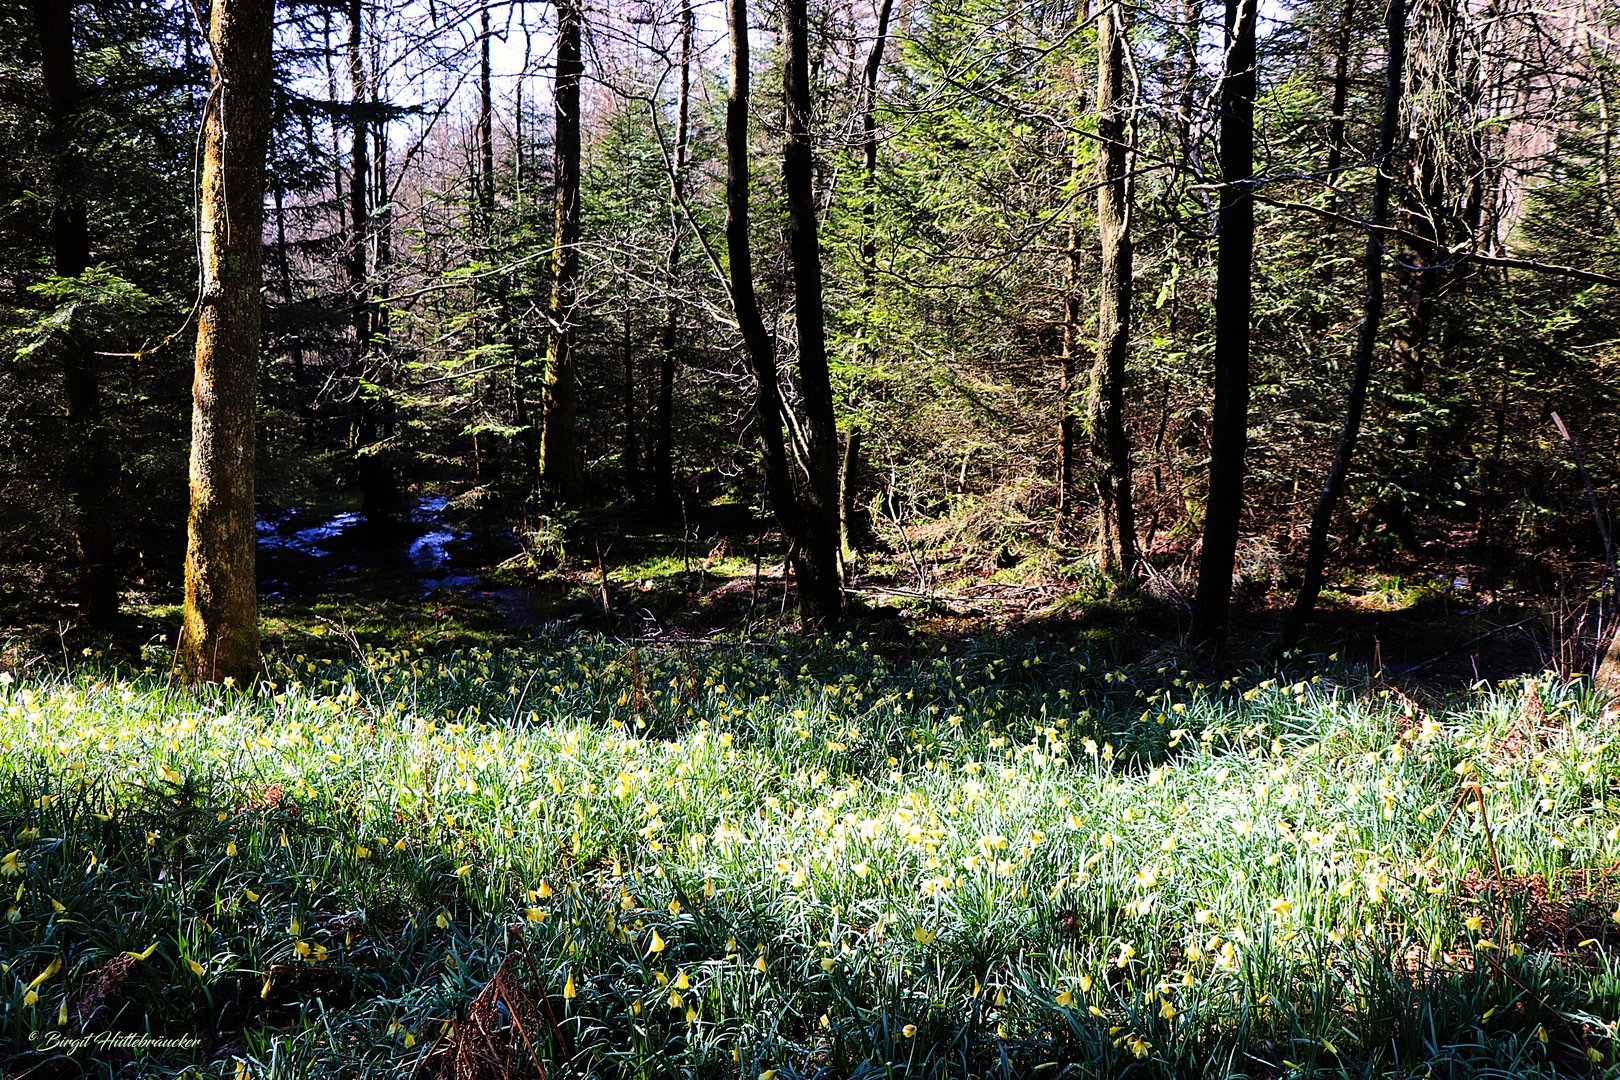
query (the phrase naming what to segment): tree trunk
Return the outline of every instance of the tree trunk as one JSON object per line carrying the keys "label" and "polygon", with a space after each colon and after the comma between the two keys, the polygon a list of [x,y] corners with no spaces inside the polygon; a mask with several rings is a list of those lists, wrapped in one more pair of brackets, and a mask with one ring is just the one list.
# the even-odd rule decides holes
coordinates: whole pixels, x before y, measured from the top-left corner
{"label": "tree trunk", "polygon": [[367,115],[368,83],[361,49],[364,32],[364,0],[350,0],[348,14],[350,24],[347,51],[351,88],[349,119],[351,139],[349,187],[350,221],[348,267],[352,321],[350,369],[352,408],[350,443],[354,458],[363,514],[370,519],[385,518],[396,509],[397,493],[390,463],[375,445],[382,439],[381,424],[382,401],[362,387],[364,383],[380,384],[378,373],[367,369],[375,363],[372,347],[376,329],[375,308],[372,297],[370,246],[373,239],[369,196],[372,185]]}
{"label": "tree trunk", "polygon": [[184,618],[178,660],[183,679],[192,684],[233,678],[239,685],[254,680],[259,670],[254,528],[255,398],[261,324],[262,230],[265,157],[270,115],[273,0],[213,0],[210,31],[214,54],[212,103],[204,119],[202,176],[199,214],[201,285],[196,342],[187,552],[185,565]]}
{"label": "tree trunk", "polygon": [[1092,454],[1098,464],[1096,483],[1101,521],[1099,553],[1103,574],[1116,579],[1128,579],[1136,573],[1138,560],[1132,489],[1131,449],[1124,419],[1126,366],[1129,353],[1133,250],[1131,231],[1131,144],[1133,135],[1128,118],[1130,103],[1125,87],[1127,41],[1122,6],[1115,2],[1098,15],[1099,52],[1098,125],[1102,179],[1098,189],[1098,226],[1101,245],[1101,269],[1097,356],[1092,382],[1091,425]]}
{"label": "tree trunk", "polygon": [[[379,299],[391,292],[393,216],[388,179],[388,124],[380,113],[371,121],[372,155],[371,159],[374,254],[368,300],[371,316],[375,379],[384,392],[374,404],[380,437],[392,438],[396,435],[397,403],[392,391],[393,366],[390,307]],[[386,504],[390,511],[398,509],[399,499],[397,477],[398,450],[377,461],[383,466],[382,483]],[[380,50],[374,49],[372,71],[381,71]],[[370,101],[374,107],[378,104],[376,89],[373,85]]]}
{"label": "tree trunk", "polygon": [[491,35],[488,0],[484,0],[480,7],[480,61],[478,133],[480,156],[479,181],[479,204],[486,234],[492,231],[495,199],[492,91],[490,44]]}
{"label": "tree trunk", "polygon": [[861,238],[863,287],[869,292],[876,263],[876,179],[879,141],[877,136],[876,103],[879,71],[886,44],[887,31],[893,8],[893,0],[879,0],[875,36],[862,71],[863,114],[862,119],[862,142],[864,161]]}
{"label": "tree trunk", "polygon": [[1281,650],[1292,649],[1313,612],[1322,587],[1331,520],[1344,491],[1365,408],[1370,372],[1384,306],[1383,243],[1379,231],[1389,216],[1392,156],[1400,130],[1400,113],[1405,61],[1406,17],[1405,0],[1390,0],[1386,12],[1388,54],[1371,213],[1363,260],[1364,284],[1364,311],[1358,332],[1344,420],[1329,471],[1313,512],[1303,581],[1293,606],[1285,620],[1278,643]]}
{"label": "tree trunk", "polygon": [[631,276],[627,266],[623,281],[625,290],[623,313],[621,412],[624,425],[621,456],[624,470],[626,491],[632,500],[639,500],[643,494],[640,452],[640,428],[637,409],[633,306],[630,291]]}
{"label": "tree trunk", "polygon": [[[1059,360],[1057,485],[1054,533],[1058,538],[1067,535],[1076,504],[1075,475],[1083,427],[1083,417],[1077,400],[1083,321],[1080,291],[1083,270],[1080,237],[1080,200],[1076,198],[1068,213],[1065,238],[1062,335]],[[1070,145],[1070,183],[1077,192],[1084,187],[1085,157],[1078,135]],[[1076,27],[1089,21],[1089,0],[1081,0],[1075,14]],[[1085,91],[1078,77],[1074,91],[1077,109],[1085,109]]]}
{"label": "tree trunk", "polygon": [[844,451],[839,476],[840,554],[841,564],[846,568],[853,565],[858,551],[855,503],[860,467],[860,452],[864,429],[857,426],[852,428],[845,440]]}
{"label": "tree trunk", "polygon": [[[1081,433],[1081,417],[1076,399],[1079,376],[1082,321],[1080,291],[1081,269],[1078,210],[1077,205],[1069,211],[1065,245],[1062,340],[1059,361],[1059,436],[1057,471],[1056,528],[1059,536],[1067,533],[1075,502],[1075,473]],[[1078,140],[1072,149],[1071,178],[1078,189],[1083,160]]]}
{"label": "tree trunk", "polygon": [[[277,173],[273,190],[273,195],[276,224],[276,255],[282,304],[290,313],[295,301],[295,296],[286,231],[285,178]],[[303,397],[305,378],[305,359],[302,335],[296,331],[290,334],[290,353],[293,364],[293,388],[299,416],[307,423],[311,418],[311,411]]]}
{"label": "tree trunk", "polygon": [[755,376],[755,421],[759,434],[767,500],[795,555],[804,529],[786,443],[784,409],[777,373],[774,342],[760,314],[753,276],[750,235],[749,194],[748,116],[750,93],[747,0],[727,0],[726,7],[730,46],[726,116],[726,239],[729,292],[746,355]]}
{"label": "tree trunk", "polygon": [[677,103],[677,123],[671,179],[671,238],[665,261],[665,275],[669,291],[660,346],[658,395],[655,407],[653,465],[654,502],[662,511],[669,512],[674,504],[673,421],[673,397],[678,354],[679,310],[676,278],[679,267],[684,229],[684,216],[680,204],[684,194],[685,171],[690,135],[690,93],[695,23],[691,0],[682,0],[680,63]]}
{"label": "tree trunk", "polygon": [[1191,633],[1193,643],[1215,647],[1225,643],[1243,501],[1249,401],[1249,359],[1254,217],[1252,194],[1257,0],[1225,0],[1225,63],[1220,96],[1220,151],[1222,182],[1217,220],[1218,246],[1215,309],[1214,396],[1208,491]]}
{"label": "tree trunk", "polygon": [[798,384],[803,403],[803,528],[795,561],[801,605],[812,619],[837,619],[843,612],[842,573],[839,560],[838,441],[826,345],[825,322],[811,138],[812,96],[809,63],[809,32],[807,0],[786,0],[783,7],[784,84],[787,126],[782,166],[788,213],[788,252],[794,287],[794,312],[798,341]]}
{"label": "tree trunk", "polygon": [[[344,182],[343,155],[341,141],[341,125],[336,122],[335,113],[338,106],[338,85],[335,56],[337,51],[333,43],[332,9],[322,7],[323,46],[320,51],[324,64],[328,92],[327,99],[334,111],[334,121],[330,124],[332,173],[334,184],[334,203],[340,229],[345,217],[343,186]],[[341,258],[347,261],[349,254],[346,248],[341,252]]]}
{"label": "tree trunk", "polygon": [[1199,67],[1199,46],[1201,37],[1204,0],[1183,0],[1183,9],[1186,19],[1186,36],[1181,57],[1176,122],[1179,145],[1183,154],[1191,161],[1195,157],[1192,136],[1192,125]]}
{"label": "tree trunk", "polygon": [[[113,622],[119,605],[111,502],[117,463],[108,440],[97,356],[71,325],[60,337],[69,438],[75,448],[69,472],[77,560],[77,587],[80,618],[93,627],[106,628]],[[50,152],[53,158],[50,226],[54,273],[61,278],[79,278],[90,266],[90,244],[81,148],[73,144],[82,106],[72,35],[71,0],[34,0],[34,16],[40,40],[41,67],[48,115]]]}
{"label": "tree trunk", "polygon": [[544,496],[564,502],[575,501],[583,491],[583,477],[577,451],[576,381],[572,322],[577,295],[579,269],[581,136],[580,89],[583,68],[581,48],[583,14],[580,0],[557,0],[558,27],[555,90],[554,178],[555,182],[554,282],[549,311],[552,327],[542,378],[540,476]]}
{"label": "tree trunk", "polygon": [[1449,452],[1443,437],[1449,422],[1430,414],[1423,399],[1432,374],[1446,374],[1446,366],[1431,367],[1430,342],[1439,321],[1438,344],[1443,355],[1449,351],[1459,327],[1454,319],[1444,319],[1439,300],[1456,285],[1460,253],[1478,234],[1486,171],[1475,135],[1465,129],[1477,120],[1480,89],[1473,60],[1464,60],[1465,16],[1456,0],[1410,0],[1407,84],[1411,99],[1423,107],[1406,110],[1410,168],[1402,224],[1410,250],[1397,263],[1401,318],[1391,328],[1391,347],[1407,417],[1398,425],[1401,460],[1391,485],[1393,496],[1379,509],[1391,529],[1409,548],[1418,546],[1415,513],[1435,491],[1429,478]]}
{"label": "tree trunk", "polygon": [[1328,183],[1336,184],[1345,148],[1346,114],[1350,82],[1349,71],[1356,15],[1356,0],[1345,0],[1335,38],[1333,59],[1334,67],[1331,89],[1326,167]]}

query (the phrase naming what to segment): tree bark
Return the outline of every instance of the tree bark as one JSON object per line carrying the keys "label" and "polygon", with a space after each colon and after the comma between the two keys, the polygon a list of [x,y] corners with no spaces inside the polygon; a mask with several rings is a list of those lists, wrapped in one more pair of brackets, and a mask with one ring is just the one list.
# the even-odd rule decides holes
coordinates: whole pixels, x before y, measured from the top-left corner
{"label": "tree bark", "polygon": [[747,357],[756,378],[756,424],[760,435],[767,495],[781,527],[791,540],[798,535],[799,525],[785,440],[780,388],[777,379],[774,343],[759,310],[753,274],[750,232],[748,124],[750,93],[749,52],[746,0],[726,0],[730,47],[726,117],[726,210],[725,229],[730,297]]}
{"label": "tree bark", "polygon": [[1345,137],[1349,88],[1350,84],[1349,71],[1356,15],[1356,0],[1345,0],[1335,38],[1333,59],[1334,67],[1331,89],[1326,168],[1328,183],[1336,183],[1346,146]]}
{"label": "tree bark", "polygon": [[580,0],[557,0],[558,29],[555,91],[554,179],[556,188],[553,261],[554,279],[549,311],[552,328],[542,376],[540,475],[543,496],[557,501],[572,502],[582,494],[583,476],[577,453],[576,380],[572,321],[577,298],[579,265],[581,128],[580,117],[580,88],[583,69],[581,46],[583,17]]}
{"label": "tree bark", "polygon": [[640,456],[640,426],[638,420],[636,385],[636,364],[633,303],[630,293],[631,275],[627,266],[624,278],[624,298],[623,313],[621,411],[624,426],[621,447],[621,455],[625,476],[625,488],[632,500],[639,500],[644,490]]}
{"label": "tree bark", "polygon": [[848,567],[854,563],[858,550],[855,502],[859,482],[860,458],[863,429],[855,425],[845,439],[843,455],[839,473],[840,557],[843,566]]}
{"label": "tree bark", "polygon": [[[118,607],[115,534],[111,520],[112,494],[117,468],[106,426],[97,354],[71,325],[60,337],[69,438],[75,448],[69,472],[77,562],[77,591],[80,617],[90,626],[106,629],[116,618]],[[75,145],[82,104],[73,43],[71,0],[34,0],[33,9],[40,45],[42,80],[45,89],[52,171],[50,230],[54,273],[61,278],[80,278],[90,266],[90,243],[82,161],[83,147]]]}
{"label": "tree bark", "polygon": [[1243,502],[1249,395],[1249,360],[1254,230],[1253,169],[1257,0],[1225,0],[1225,63],[1220,96],[1220,151],[1222,182],[1217,216],[1218,244],[1215,309],[1214,392],[1209,480],[1197,587],[1192,618],[1191,639],[1195,644],[1218,647],[1225,642]]}
{"label": "tree bark", "polygon": [[1131,447],[1124,419],[1126,368],[1129,353],[1131,308],[1133,292],[1133,244],[1131,234],[1131,146],[1130,101],[1125,89],[1126,31],[1121,3],[1113,3],[1098,15],[1099,82],[1098,87],[1098,135],[1103,179],[1098,189],[1098,225],[1101,248],[1101,270],[1097,354],[1092,383],[1091,418],[1092,454],[1098,464],[1096,484],[1101,519],[1099,552],[1102,573],[1119,581],[1131,578],[1137,570],[1138,558],[1132,489]]}
{"label": "tree bark", "polygon": [[804,415],[803,478],[803,525],[796,565],[801,605],[813,619],[837,619],[843,612],[842,573],[839,554],[838,440],[826,344],[824,305],[811,141],[812,97],[809,63],[809,32],[807,0],[786,0],[783,7],[784,83],[787,127],[783,158],[783,171],[788,213],[788,252],[794,287],[794,312],[798,341],[798,381]]}
{"label": "tree bark", "polygon": [[669,291],[660,345],[658,394],[655,407],[653,465],[654,502],[662,511],[669,512],[674,506],[673,397],[678,355],[679,312],[676,277],[679,269],[684,229],[684,216],[680,206],[684,193],[685,173],[690,133],[690,94],[695,20],[690,0],[682,0],[680,62],[677,104],[677,122],[671,178],[671,238],[665,261],[665,277]]}
{"label": "tree bark", "polygon": [[1192,126],[1199,67],[1199,46],[1201,38],[1204,0],[1183,0],[1183,9],[1186,19],[1186,38],[1183,44],[1179,80],[1176,124],[1179,144],[1184,155],[1191,161],[1194,153],[1192,134]]}
{"label": "tree bark", "polygon": [[876,180],[879,144],[876,119],[876,100],[880,67],[886,44],[888,25],[892,14],[893,0],[879,0],[875,36],[862,70],[863,113],[862,118],[862,142],[864,165],[862,200],[861,261],[864,290],[870,291],[876,263]]}
{"label": "tree bark", "polygon": [[480,52],[478,133],[480,157],[479,180],[479,203],[486,235],[493,227],[494,203],[494,158],[492,86],[490,47],[491,35],[488,0],[480,4]]}
{"label": "tree bark", "polygon": [[1366,402],[1370,372],[1384,306],[1383,245],[1378,229],[1388,220],[1392,181],[1391,170],[1395,144],[1400,132],[1400,113],[1405,64],[1406,12],[1405,0],[1389,0],[1385,16],[1388,53],[1370,222],[1363,258],[1364,310],[1357,336],[1345,416],[1328,474],[1315,506],[1309,534],[1304,578],[1294,604],[1284,622],[1278,644],[1283,651],[1293,647],[1312,614],[1322,588],[1330,523],[1343,493],[1359,435]]}
{"label": "tree bark", "polygon": [[[280,290],[282,305],[290,312],[295,302],[295,292],[289,254],[289,245],[286,232],[285,179],[278,171],[273,188],[273,200],[276,230],[276,256]],[[311,412],[303,397],[305,366],[304,346],[301,334],[295,332],[290,335],[290,354],[293,364],[293,388],[299,416],[307,422],[311,419]]]}
{"label": "tree bark", "polygon": [[[1067,534],[1076,499],[1075,475],[1082,425],[1077,396],[1077,385],[1079,380],[1082,321],[1080,289],[1081,275],[1081,252],[1078,206],[1069,210],[1065,245],[1062,337],[1059,361],[1059,412],[1056,525],[1058,535]],[[1077,139],[1072,149],[1070,178],[1078,189],[1083,163],[1080,145]]]}
{"label": "tree bark", "polygon": [[[373,404],[379,438],[391,438],[396,434],[397,402],[391,391],[394,371],[390,307],[379,298],[390,295],[393,258],[393,211],[390,198],[388,125],[381,111],[371,119],[372,234],[374,249],[368,294],[371,321],[375,380],[384,392]],[[399,456],[396,451],[376,459],[382,470],[380,484],[388,511],[397,510],[399,505],[397,474]],[[372,72],[382,71],[382,58],[378,41],[372,55]],[[377,88],[373,83],[369,100],[374,108],[379,106]]]}
{"label": "tree bark", "polygon": [[213,0],[209,34],[213,49],[211,105],[204,118],[200,212],[201,298],[196,339],[187,553],[185,566],[184,617],[178,660],[183,679],[192,684],[232,679],[242,685],[254,679],[259,669],[254,530],[255,399],[261,323],[263,192],[270,113],[273,0]]}
{"label": "tree bark", "polygon": [[1458,216],[1454,203],[1459,180],[1475,194],[1484,165],[1458,144],[1470,141],[1457,127],[1472,120],[1472,113],[1457,104],[1477,93],[1465,71],[1459,69],[1462,28],[1456,0],[1409,0],[1408,87],[1411,99],[1423,107],[1408,109],[1406,137],[1408,170],[1400,214],[1408,250],[1395,266],[1399,316],[1391,327],[1391,352],[1405,415],[1397,426],[1396,458],[1390,467],[1389,492],[1377,510],[1389,529],[1409,549],[1419,545],[1415,516],[1433,490],[1427,478],[1441,444],[1435,437],[1443,425],[1428,415],[1422,399],[1431,378],[1431,340],[1440,321],[1439,345],[1444,353],[1448,337],[1439,298],[1451,290],[1458,272],[1457,243],[1474,232],[1476,199]]}
{"label": "tree bark", "polygon": [[[837,595],[835,613],[841,609],[841,585],[836,570],[836,476],[833,472],[833,517],[831,531],[823,529],[821,539],[831,539],[834,573],[814,578],[821,565],[812,562],[809,543],[813,527],[807,520],[810,512],[803,492],[808,453],[790,454],[786,437],[787,417],[777,371],[775,345],[760,313],[753,276],[749,215],[748,113],[750,93],[747,0],[727,0],[726,9],[730,42],[729,81],[726,114],[726,237],[729,291],[746,354],[755,376],[755,405],[767,497],[776,520],[789,542],[791,560],[799,580],[801,610],[812,620],[827,617],[827,591]],[[802,244],[802,234],[792,238]]]}
{"label": "tree bark", "polygon": [[[1080,200],[1077,195],[1068,212],[1065,236],[1062,331],[1059,362],[1059,408],[1055,536],[1062,537],[1068,533],[1077,500],[1075,473],[1083,429],[1083,415],[1077,399],[1080,372],[1083,320],[1080,291],[1082,278],[1082,250],[1080,240]],[[1077,135],[1070,144],[1070,183],[1077,192],[1083,188],[1086,159],[1081,138]],[[1089,0],[1081,0],[1075,15],[1076,27],[1089,20]],[[1086,108],[1083,84],[1077,75],[1074,91],[1077,110]]]}
{"label": "tree bark", "polygon": [[351,443],[364,516],[371,519],[385,518],[396,509],[397,489],[389,461],[375,446],[382,439],[382,413],[384,405],[375,394],[364,389],[363,382],[381,383],[379,375],[368,368],[374,366],[373,343],[376,331],[376,306],[372,299],[372,263],[370,252],[373,235],[370,202],[372,182],[367,111],[369,88],[361,49],[364,35],[364,0],[350,0],[347,52],[351,91],[349,115],[351,141],[349,187],[350,225],[347,267],[349,279],[352,326],[350,369],[352,402]]}

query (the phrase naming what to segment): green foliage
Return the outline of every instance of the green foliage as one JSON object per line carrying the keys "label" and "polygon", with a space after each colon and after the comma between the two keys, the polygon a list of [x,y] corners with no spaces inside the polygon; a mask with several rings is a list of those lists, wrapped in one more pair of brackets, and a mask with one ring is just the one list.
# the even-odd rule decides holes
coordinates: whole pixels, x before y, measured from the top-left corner
{"label": "green foliage", "polygon": [[156,306],[159,301],[138,286],[117,276],[104,266],[95,266],[76,278],[52,276],[30,286],[28,290],[54,306],[29,326],[14,331],[23,342],[16,351],[17,360],[27,360],[55,335],[87,334],[105,336],[110,332],[109,324],[121,317],[145,315]]}
{"label": "green foliage", "polygon": [[[1470,691],[1428,712],[1401,696],[1335,685],[1334,672],[1201,683],[1173,667],[1117,669],[1085,653],[987,641],[900,655],[848,637],[789,651],[653,649],[579,638],[440,656],[373,650],[358,664],[291,656],[262,687],[191,700],[152,675],[85,669],[0,687],[0,830],[16,844],[0,872],[20,886],[1,930],[13,984],[0,1019],[12,1048],[61,1025],[206,1034],[224,1054],[144,1054],[143,1076],[197,1069],[305,1076],[418,1068],[442,1054],[597,1075],[1023,1075],[1055,1064],[1059,1075],[1409,1076],[1443,1066],[1458,1075],[1595,1075],[1611,1053],[1613,891],[1605,876],[1620,830],[1612,795],[1620,769],[1592,697],[1579,686],[1530,680]],[[1531,703],[1562,734],[1525,760],[1523,714]]]}
{"label": "green foliage", "polygon": [[179,8],[119,1],[72,7],[81,110],[67,137],[90,227],[92,268],[74,281],[53,274],[50,222],[56,187],[32,6],[0,4],[0,357],[0,561],[0,623],[46,618],[72,590],[72,479],[81,464],[83,431],[68,430],[63,348],[70,339],[99,383],[102,431],[116,467],[106,502],[107,530],[116,540],[123,577],[139,575],[155,586],[173,578],[183,545],[184,445],[189,394],[189,314],[196,296],[191,207],[195,97],[179,65]]}

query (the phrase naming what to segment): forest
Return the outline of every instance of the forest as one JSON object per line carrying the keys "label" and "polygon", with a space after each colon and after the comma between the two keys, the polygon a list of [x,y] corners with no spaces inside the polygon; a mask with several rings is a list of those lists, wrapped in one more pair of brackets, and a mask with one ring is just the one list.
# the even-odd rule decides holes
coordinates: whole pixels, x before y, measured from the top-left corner
{"label": "forest", "polygon": [[0,923],[0,1075],[23,1077],[1171,1077],[1615,1076],[1620,1051],[1620,560],[1610,512],[1620,485],[1619,6],[1605,0],[257,0],[0,0]]}

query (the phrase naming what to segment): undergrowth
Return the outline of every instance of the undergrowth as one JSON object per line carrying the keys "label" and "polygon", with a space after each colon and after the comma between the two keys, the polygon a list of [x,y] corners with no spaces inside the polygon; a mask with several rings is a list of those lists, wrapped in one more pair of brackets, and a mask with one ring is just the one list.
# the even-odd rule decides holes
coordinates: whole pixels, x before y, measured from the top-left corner
{"label": "undergrowth", "polygon": [[[1522,679],[1425,705],[1329,667],[1203,683],[1171,664],[1119,669],[1084,652],[1005,640],[906,648],[840,638],[792,647],[657,647],[581,635],[507,651],[377,651],[356,662],[288,656],[262,686],[193,695],[156,674],[83,663],[63,673],[0,681],[0,921],[0,1070],[9,1075],[431,1076],[1056,1077],[1604,1075],[1620,1001],[1620,883],[1610,874],[1620,842],[1613,722],[1582,684]],[[200,1046],[142,1051],[51,1043],[100,1031],[198,1037]]]}

